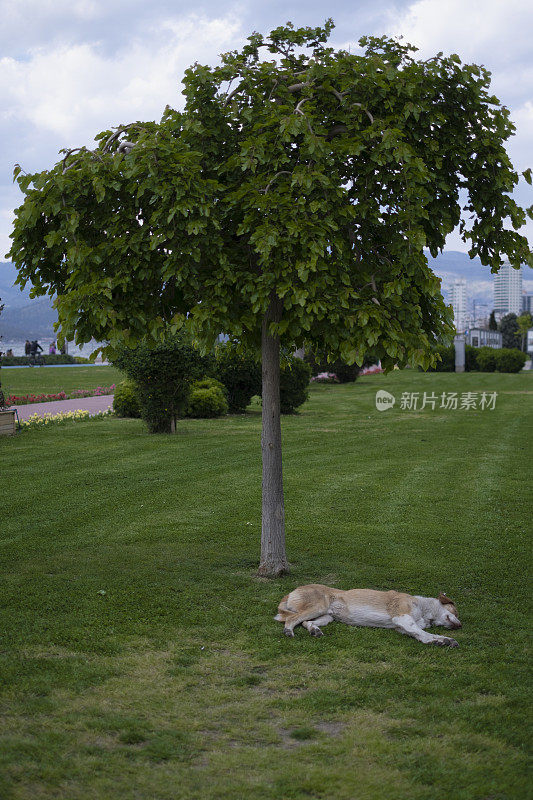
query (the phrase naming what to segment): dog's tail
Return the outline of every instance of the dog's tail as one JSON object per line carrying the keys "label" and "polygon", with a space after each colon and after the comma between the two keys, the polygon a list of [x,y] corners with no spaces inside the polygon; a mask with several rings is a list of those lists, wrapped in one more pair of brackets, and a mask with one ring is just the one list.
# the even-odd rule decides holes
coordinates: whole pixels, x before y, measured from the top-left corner
{"label": "dog's tail", "polygon": [[273,619],[280,622],[285,622],[288,616],[290,616],[292,612],[288,611],[287,602],[289,595],[286,595],[280,602],[278,608],[278,614]]}

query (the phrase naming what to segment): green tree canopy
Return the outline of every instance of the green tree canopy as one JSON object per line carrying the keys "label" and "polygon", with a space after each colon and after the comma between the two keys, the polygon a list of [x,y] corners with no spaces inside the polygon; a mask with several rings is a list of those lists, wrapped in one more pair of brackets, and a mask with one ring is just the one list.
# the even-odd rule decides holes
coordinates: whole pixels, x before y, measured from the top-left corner
{"label": "green tree canopy", "polygon": [[[195,64],[184,75],[185,110],[166,109],[160,122],[137,122],[98,134],[96,149],[68,150],[53,168],[34,175],[15,174],[26,199],[17,211],[10,257],[19,269],[18,283],[32,282],[34,294],[55,293],[62,334],[83,343],[93,337],[115,344],[148,334],[156,338],[168,327],[178,329],[187,315],[198,336],[208,344],[222,331],[257,348],[262,340],[264,380],[273,384],[272,393],[262,391],[267,417],[280,415],[268,405],[276,396],[279,371],[273,368],[280,345],[290,348],[316,343],[350,363],[361,363],[368,349],[387,367],[409,363],[430,366],[436,340],[452,334],[451,315],[440,294],[440,283],[428,267],[424,246],[435,256],[457,224],[473,255],[496,272],[506,256],[513,266],[533,261],[525,238],[518,233],[527,216],[509,195],[519,180],[503,145],[515,130],[508,112],[490,92],[490,75],[483,67],[462,64],[457,54],[417,61],[414,48],[387,38],[362,37],[360,54],[333,49],[326,44],[334,24],[329,19],[323,27],[295,29],[289,22],[266,37],[254,32],[242,50],[224,54],[218,67]],[[461,190],[467,195],[468,223],[461,219]]]}
{"label": "green tree canopy", "polygon": [[502,348],[511,348],[521,349],[519,338],[520,336],[520,330],[517,315],[513,313],[509,313],[502,317],[499,323],[499,329],[502,334]]}
{"label": "green tree canopy", "polygon": [[[435,254],[458,223],[474,254],[496,271],[506,255],[514,266],[531,259],[525,238],[503,226],[505,218],[518,230],[526,216],[509,195],[518,180],[503,146],[514,129],[507,110],[489,92],[489,73],[482,67],[461,64],[458,55],[415,61],[412,48],[386,38],[363,37],[361,55],[326,47],[331,21],[321,29],[280,27],[267,38],[254,33],[241,52],[227,53],[216,68],[196,64],[185,73],[185,111],[166,110],[160,123],[136,123],[99,134],[97,150],[69,150],[53,169],[17,179],[27,199],[17,212],[10,256],[19,269],[19,283],[32,282],[35,294],[56,293],[61,328],[67,337],[115,341],[149,332],[156,337],[167,323],[178,325],[189,312],[201,337],[210,338],[223,331],[258,343],[263,316],[273,291],[282,301],[281,319],[271,326],[290,347],[316,337],[349,360],[361,360],[369,345],[385,365],[410,361],[428,365],[430,343],[449,325],[438,281],[427,267],[423,246]],[[468,191],[467,209],[474,218],[469,227],[460,218],[459,190]]]}
{"label": "green tree canopy", "polygon": [[533,319],[532,315],[528,312],[524,312],[519,316],[517,318],[517,327],[518,325],[517,337],[519,338],[521,351],[526,351],[527,335],[529,329],[533,327]]}

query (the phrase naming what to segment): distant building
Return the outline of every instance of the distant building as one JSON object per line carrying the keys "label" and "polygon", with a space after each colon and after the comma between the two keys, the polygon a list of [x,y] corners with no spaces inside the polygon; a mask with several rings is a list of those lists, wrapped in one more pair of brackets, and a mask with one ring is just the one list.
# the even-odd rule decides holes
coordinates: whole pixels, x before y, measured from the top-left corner
{"label": "distant building", "polygon": [[467,326],[467,304],[466,281],[463,279],[459,279],[454,281],[450,289],[450,304],[452,305],[454,313],[454,323],[457,333],[461,333],[464,332]]}
{"label": "distant building", "polygon": [[475,347],[483,347],[487,346],[496,349],[502,349],[502,334],[498,331],[492,331],[488,329],[478,328],[472,328],[465,332],[465,344]]}
{"label": "distant building", "polygon": [[500,319],[507,314],[512,313],[520,315],[522,308],[522,273],[521,269],[514,269],[508,262],[503,264],[499,271],[494,277],[494,309],[496,313],[496,318]]}
{"label": "distant building", "polygon": [[521,308],[522,313],[528,312],[533,315],[533,294],[523,294],[522,297],[522,310]]}

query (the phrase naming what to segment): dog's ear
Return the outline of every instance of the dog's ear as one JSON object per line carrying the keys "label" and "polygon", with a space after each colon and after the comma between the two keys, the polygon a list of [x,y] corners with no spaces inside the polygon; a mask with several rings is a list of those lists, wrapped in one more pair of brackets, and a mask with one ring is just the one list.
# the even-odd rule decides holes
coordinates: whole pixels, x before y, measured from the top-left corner
{"label": "dog's ear", "polygon": [[445,605],[447,604],[454,605],[454,601],[453,601],[447,597],[444,593],[440,592],[438,598],[441,604]]}

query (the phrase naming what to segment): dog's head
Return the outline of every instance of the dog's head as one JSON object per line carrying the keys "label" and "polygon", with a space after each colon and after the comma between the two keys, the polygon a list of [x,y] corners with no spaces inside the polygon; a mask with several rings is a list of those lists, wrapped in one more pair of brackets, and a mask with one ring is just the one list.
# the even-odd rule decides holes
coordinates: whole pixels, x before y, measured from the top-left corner
{"label": "dog's head", "polygon": [[441,612],[438,619],[434,623],[451,629],[458,629],[462,627],[461,623],[457,615],[457,610],[454,602],[441,592],[438,597]]}

